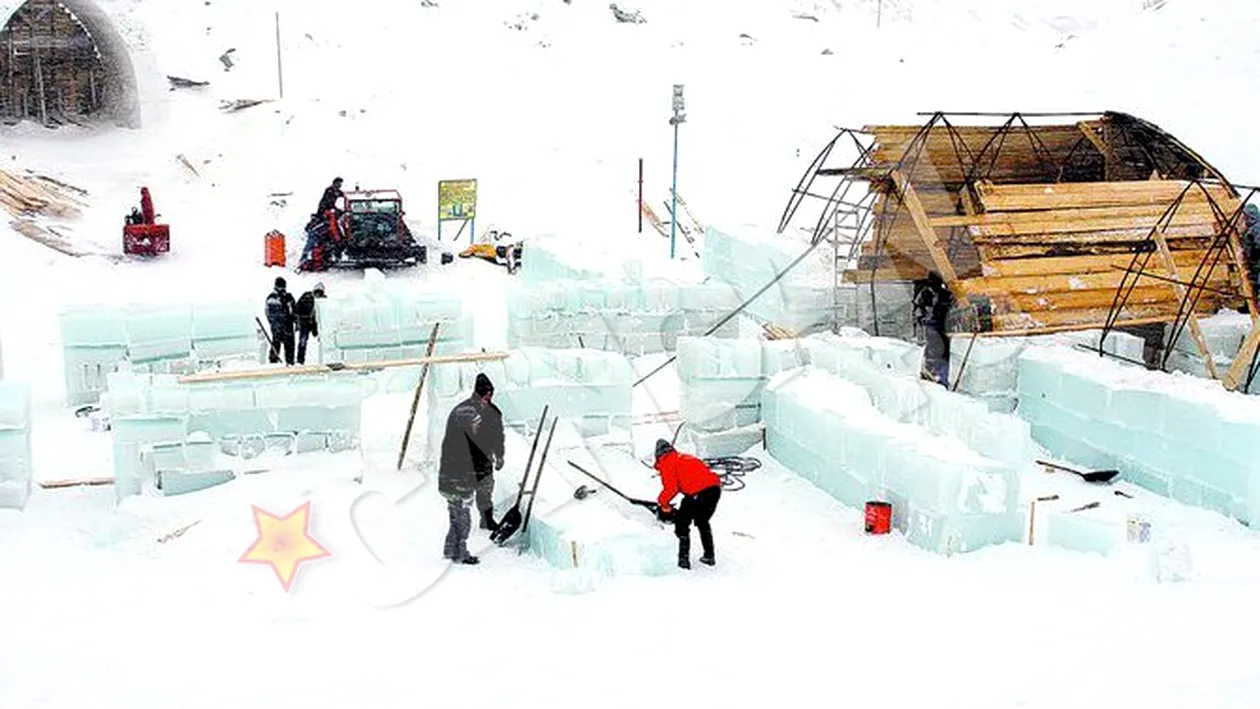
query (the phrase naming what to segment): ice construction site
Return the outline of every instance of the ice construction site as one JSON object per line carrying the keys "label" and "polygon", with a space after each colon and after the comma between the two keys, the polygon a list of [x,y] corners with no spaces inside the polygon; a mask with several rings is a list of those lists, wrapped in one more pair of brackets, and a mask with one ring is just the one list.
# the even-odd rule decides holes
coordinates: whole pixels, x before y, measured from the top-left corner
{"label": "ice construction site", "polygon": [[[1100,329],[1000,337],[953,334],[947,384],[926,379],[909,284],[868,286],[837,282],[836,244],[801,255],[811,243],[797,232],[747,227],[694,230],[694,257],[682,265],[632,250],[573,253],[557,240],[531,239],[520,271],[506,282],[506,350],[488,353],[474,346],[478,303],[443,285],[368,271],[363,281],[339,283],[317,308],[321,336],[312,342],[312,359],[345,367],[259,368],[268,347],[252,301],[65,307],[60,317],[66,425],[86,427],[113,475],[59,481],[41,473],[30,382],[0,382],[0,505],[18,510],[69,485],[109,486],[118,505],[139,499],[210,495],[320,452],[356,456],[355,479],[393,474],[414,482],[433,479],[447,412],[470,393],[477,373],[490,376],[509,431],[509,466],[497,476],[496,516],[513,506],[531,439],[539,436],[544,406],[558,422],[528,527],[514,542],[568,574],[567,587],[590,590],[600,578],[677,574],[675,539],[647,513],[607,493],[574,497],[578,487],[599,488],[567,463],[576,462],[632,496],[653,500],[660,486],[647,458],[657,437],[705,459],[753,458],[766,467],[723,478],[728,496],[764,496],[768,470],[799,478],[859,514],[869,501],[891,504],[891,533],[904,543],[947,557],[1005,544],[1047,545],[1142,562],[1157,581],[1188,575],[1188,544],[1177,536],[1181,506],[1193,506],[1246,526],[1260,515],[1260,483],[1253,466],[1260,438],[1260,400],[1204,378],[1202,360],[1187,332],[1169,348],[1174,373],[1151,369],[1146,338]],[[406,456],[394,464],[400,422],[371,419],[372,402],[413,396],[429,346],[434,354],[485,359],[436,363],[427,368]],[[1222,369],[1251,329],[1248,316],[1222,312],[1195,322]],[[429,535],[407,543],[435,549],[445,516],[431,488]],[[1104,484],[1085,482],[1069,471],[1119,471]],[[127,532],[108,527],[97,543],[116,544]]]}

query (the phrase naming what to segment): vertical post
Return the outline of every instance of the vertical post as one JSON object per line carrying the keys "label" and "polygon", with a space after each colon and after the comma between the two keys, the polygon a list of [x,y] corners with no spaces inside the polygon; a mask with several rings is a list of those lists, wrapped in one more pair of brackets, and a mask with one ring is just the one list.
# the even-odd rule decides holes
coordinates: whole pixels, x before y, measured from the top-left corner
{"label": "vertical post", "polygon": [[283,86],[282,58],[281,45],[280,15],[278,11],[275,12],[275,30],[276,44],[277,70],[279,94],[279,98],[283,99],[284,95]]}
{"label": "vertical post", "polygon": [[877,0],[877,29],[880,28],[882,16],[882,0]]}
{"label": "vertical post", "polygon": [[475,242],[475,217],[469,220],[470,228],[470,245]]}
{"label": "vertical post", "polygon": [[674,126],[673,170],[671,196],[672,201],[671,210],[670,254],[671,259],[675,259],[676,253],[677,209],[677,181],[678,159],[678,147],[679,125],[675,121]]}
{"label": "vertical post", "polygon": [[671,210],[670,257],[673,260],[676,256],[677,206],[677,182],[679,125],[685,121],[685,116],[683,112],[685,107],[683,94],[684,86],[676,83],[673,87],[672,107],[673,115],[670,119],[670,123],[674,128],[673,171],[671,194],[672,201]]}
{"label": "vertical post", "polygon": [[44,84],[39,50],[34,21],[32,20],[30,24],[31,49],[33,58],[34,68],[42,124],[47,128],[48,122],[48,118]]}
{"label": "vertical post", "polygon": [[643,159],[639,157],[638,162],[638,233],[642,234],[643,228],[643,172],[644,166]]}

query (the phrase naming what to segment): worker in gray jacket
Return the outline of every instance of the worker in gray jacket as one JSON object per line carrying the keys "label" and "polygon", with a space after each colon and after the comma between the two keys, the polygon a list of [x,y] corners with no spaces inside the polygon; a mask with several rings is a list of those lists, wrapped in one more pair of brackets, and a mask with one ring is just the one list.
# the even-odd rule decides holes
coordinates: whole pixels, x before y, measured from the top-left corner
{"label": "worker in gray jacket", "polygon": [[462,564],[477,564],[480,560],[467,550],[467,541],[471,531],[471,506],[478,489],[494,466],[493,437],[487,435],[493,426],[486,419],[494,387],[484,375],[479,375],[472,396],[456,405],[449,414],[441,451],[438,486],[439,492],[447,501],[449,522],[444,551],[445,558]]}

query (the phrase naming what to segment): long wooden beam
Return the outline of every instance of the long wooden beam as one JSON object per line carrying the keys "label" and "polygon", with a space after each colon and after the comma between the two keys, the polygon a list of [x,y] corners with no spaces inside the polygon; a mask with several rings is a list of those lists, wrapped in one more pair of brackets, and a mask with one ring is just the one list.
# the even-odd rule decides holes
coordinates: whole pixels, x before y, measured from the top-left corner
{"label": "long wooden beam", "polygon": [[[1189,296],[1186,287],[1181,282],[1176,263],[1167,242],[1164,237],[1162,228],[1158,228],[1153,231],[1153,238],[1170,277],[1176,282],[1168,284],[1174,291],[1180,301],[1185,302]],[[1187,314],[1188,322],[1192,336],[1204,359],[1208,374],[1213,379],[1219,379],[1211,351],[1204,336],[1196,315],[1192,311]],[[1210,278],[1215,269],[1208,274]]]}
{"label": "long wooden beam", "polygon": [[364,373],[393,368],[456,363],[467,363],[504,360],[510,356],[505,352],[487,352],[436,356],[394,360],[387,360],[359,363],[308,365],[204,373],[181,376],[177,381],[184,384],[206,383],[280,377],[319,375],[346,371]]}
{"label": "long wooden beam", "polygon": [[965,292],[958,287],[959,279],[947,255],[941,247],[936,232],[933,228],[913,186],[901,171],[895,170],[890,174],[903,196],[903,204],[909,212],[931,257],[936,271],[954,295],[960,305],[969,305]]}

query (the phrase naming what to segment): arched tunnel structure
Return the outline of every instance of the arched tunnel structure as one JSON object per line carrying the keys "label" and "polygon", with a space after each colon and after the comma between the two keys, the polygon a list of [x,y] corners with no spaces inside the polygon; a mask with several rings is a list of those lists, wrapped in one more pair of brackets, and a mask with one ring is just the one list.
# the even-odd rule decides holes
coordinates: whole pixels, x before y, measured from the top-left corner
{"label": "arched tunnel structure", "polygon": [[93,0],[0,0],[0,122],[11,124],[27,120],[50,126],[78,123],[111,123],[131,128],[139,128],[141,115],[135,67],[126,41],[107,12]]}

